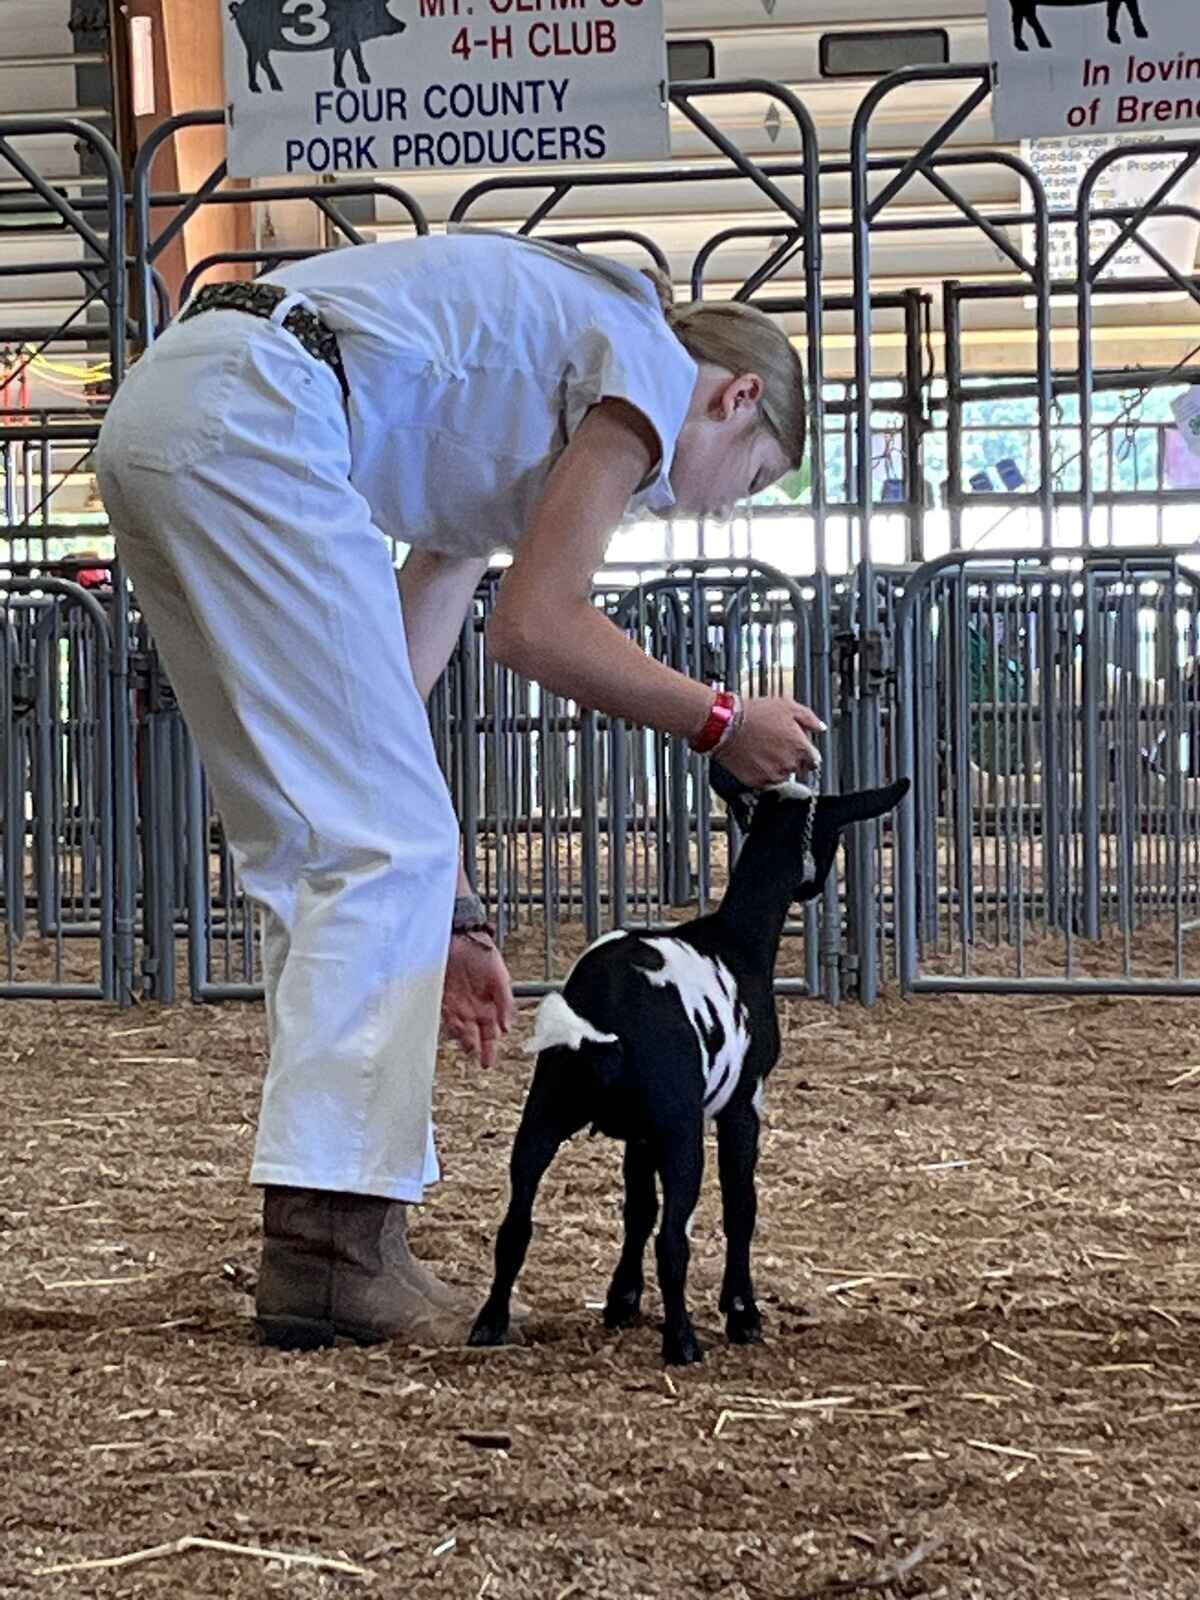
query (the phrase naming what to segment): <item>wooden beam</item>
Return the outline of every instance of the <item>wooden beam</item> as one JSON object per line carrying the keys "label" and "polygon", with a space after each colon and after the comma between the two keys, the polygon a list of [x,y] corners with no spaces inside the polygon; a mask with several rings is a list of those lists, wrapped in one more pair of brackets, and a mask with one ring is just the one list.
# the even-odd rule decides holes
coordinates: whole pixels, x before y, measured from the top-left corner
{"label": "wooden beam", "polygon": [[[222,0],[129,0],[121,9],[127,29],[137,17],[149,19],[153,53],[154,108],[133,117],[139,148],[152,130],[170,117],[192,110],[206,110],[224,105],[222,54]],[[154,262],[168,286],[173,308],[178,302],[180,287],[190,267],[208,255],[253,247],[251,201],[243,205],[202,206],[184,226],[181,239],[174,240]],[[220,126],[184,130],[159,149],[152,176],[154,190],[194,193],[225,157],[225,130]],[[250,276],[247,267],[221,266],[210,276],[225,279]],[[173,214],[167,209],[156,209],[153,215],[154,232],[161,231]],[[227,187],[249,188],[245,181],[227,180]]]}

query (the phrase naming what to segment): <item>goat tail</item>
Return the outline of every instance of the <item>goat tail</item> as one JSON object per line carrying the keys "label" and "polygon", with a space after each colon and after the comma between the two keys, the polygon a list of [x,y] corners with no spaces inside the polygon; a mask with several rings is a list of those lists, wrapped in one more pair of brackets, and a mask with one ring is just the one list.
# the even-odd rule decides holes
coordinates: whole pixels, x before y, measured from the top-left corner
{"label": "goat tail", "polygon": [[620,1042],[617,1035],[599,1031],[571,1007],[561,993],[551,992],[546,995],[539,1006],[532,1035],[525,1047],[525,1054],[536,1055],[547,1049],[566,1048],[577,1051],[584,1045],[616,1045]]}
{"label": "goat tail", "polygon": [[548,1057],[556,1069],[567,1070],[580,1085],[586,1084],[601,1106],[607,1102],[620,1082],[624,1071],[625,1047],[617,1034],[601,1032],[574,1010],[560,993],[553,992],[545,996],[539,1007],[532,1036],[525,1046],[525,1053],[539,1056],[539,1072]]}

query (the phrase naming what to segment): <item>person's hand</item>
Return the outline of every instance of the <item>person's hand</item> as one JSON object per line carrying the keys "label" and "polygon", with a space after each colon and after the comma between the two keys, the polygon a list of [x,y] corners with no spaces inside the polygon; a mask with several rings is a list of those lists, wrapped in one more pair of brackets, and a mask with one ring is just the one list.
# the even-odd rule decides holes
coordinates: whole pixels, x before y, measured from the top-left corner
{"label": "person's hand", "polygon": [[485,1069],[496,1065],[500,1035],[508,1033],[516,1015],[509,974],[502,956],[490,938],[483,932],[453,935],[447,962],[442,1003],[442,1023],[445,1033],[456,1041],[466,1054],[479,1056]]}
{"label": "person's hand", "polygon": [[744,718],[738,731],[720,747],[718,759],[737,779],[755,789],[783,782],[799,773],[811,772],[820,766],[820,754],[805,732],[825,732],[825,725],[810,709],[787,697],[748,698],[744,702]]}

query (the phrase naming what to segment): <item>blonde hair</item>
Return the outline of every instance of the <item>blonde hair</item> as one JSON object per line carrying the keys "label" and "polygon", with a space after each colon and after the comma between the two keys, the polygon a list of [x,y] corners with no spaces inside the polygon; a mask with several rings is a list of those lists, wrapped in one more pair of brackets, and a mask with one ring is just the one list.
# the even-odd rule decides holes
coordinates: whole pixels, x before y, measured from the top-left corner
{"label": "blonde hair", "polygon": [[762,420],[783,449],[790,469],[799,468],[805,452],[807,425],[806,387],[803,361],[782,327],[769,315],[742,301],[698,302],[676,307],[671,282],[657,269],[644,269],[644,274],[655,287],[665,319],[694,360],[717,366],[736,375],[752,371],[762,379],[763,389],[759,404]]}
{"label": "blonde hair", "polygon": [[771,316],[741,301],[698,302],[676,307],[671,280],[657,268],[638,271],[608,258],[549,241],[461,223],[450,225],[450,232],[499,234],[604,281],[626,294],[643,298],[645,279],[654,287],[665,321],[695,361],[716,366],[735,375],[752,372],[761,377],[763,389],[759,404],[760,418],[785,452],[789,469],[799,468],[804,456],[807,430],[806,384],[803,363],[783,328]]}

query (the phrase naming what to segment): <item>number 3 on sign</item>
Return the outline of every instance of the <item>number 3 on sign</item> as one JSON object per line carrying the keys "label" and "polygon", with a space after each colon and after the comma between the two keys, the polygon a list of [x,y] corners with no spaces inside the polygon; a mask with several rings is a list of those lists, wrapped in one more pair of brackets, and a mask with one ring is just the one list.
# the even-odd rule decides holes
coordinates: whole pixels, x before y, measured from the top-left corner
{"label": "number 3 on sign", "polygon": [[281,9],[285,17],[295,16],[297,25],[283,24],[280,29],[283,39],[291,46],[302,47],[319,45],[329,36],[330,27],[326,17],[326,0],[284,0]]}

